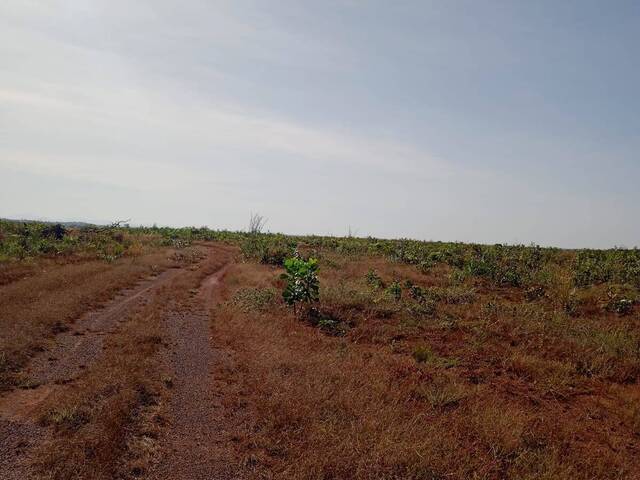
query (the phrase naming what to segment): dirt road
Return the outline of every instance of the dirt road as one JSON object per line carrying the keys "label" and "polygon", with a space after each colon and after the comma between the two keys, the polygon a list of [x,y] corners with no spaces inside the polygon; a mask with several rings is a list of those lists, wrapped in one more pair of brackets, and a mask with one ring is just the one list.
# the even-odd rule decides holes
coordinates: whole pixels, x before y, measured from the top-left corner
{"label": "dirt road", "polygon": [[228,353],[212,345],[210,329],[210,315],[215,308],[216,291],[228,267],[224,266],[204,281],[189,310],[170,312],[167,318],[167,325],[172,341],[172,349],[167,359],[172,375],[172,394],[169,404],[169,427],[162,441],[166,454],[159,465],[153,469],[148,478],[159,479],[212,479],[233,478],[233,465],[225,454],[226,450],[218,448],[225,436],[225,424],[221,420],[221,411],[224,407],[213,384],[215,372],[228,366],[229,358]]}
{"label": "dirt road", "polygon": [[[160,317],[166,335],[159,342],[168,347],[159,351],[158,360],[171,375],[167,413],[168,433],[155,441],[157,448],[167,452],[159,465],[151,465],[150,478],[219,478],[226,467],[225,463],[213,456],[207,446],[219,432],[220,425],[215,421],[216,397],[211,388],[211,371],[224,362],[224,353],[216,351],[210,343],[209,316],[215,305],[215,292],[232,258],[232,250],[222,248],[207,248],[205,257],[195,266],[170,269],[140,283],[134,288],[122,291],[101,309],[87,312],[73,323],[69,329],[58,334],[53,345],[35,356],[24,371],[24,386],[5,393],[0,399],[0,479],[46,478],[39,460],[41,446],[54,441],[60,430],[42,421],[43,407],[52,396],[63,397],[77,382],[81,382],[88,370],[97,369],[109,355],[109,340],[138,316],[143,315],[147,306],[155,302],[154,316]],[[201,277],[200,288],[186,288]],[[134,477],[148,472],[134,471]]]}

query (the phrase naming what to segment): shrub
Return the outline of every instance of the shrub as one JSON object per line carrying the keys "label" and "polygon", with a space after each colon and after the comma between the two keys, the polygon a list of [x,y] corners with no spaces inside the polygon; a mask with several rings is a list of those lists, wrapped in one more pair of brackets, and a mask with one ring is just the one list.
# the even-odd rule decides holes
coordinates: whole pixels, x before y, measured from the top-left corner
{"label": "shrub", "polygon": [[573,273],[573,281],[576,286],[585,286],[613,281],[633,285],[640,288],[640,250],[636,249],[631,250],[615,248],[610,250],[583,250],[578,252],[574,259],[572,267]]}
{"label": "shrub", "polygon": [[365,279],[366,277],[367,284],[375,288],[383,288],[384,286],[383,282],[381,278],[374,269],[370,269],[366,275]]}
{"label": "shrub", "polygon": [[43,228],[42,233],[43,237],[53,238],[57,240],[61,240],[67,232],[64,226],[58,223],[54,225],[50,225]]}
{"label": "shrub", "polygon": [[312,325],[316,326],[326,334],[334,336],[342,336],[346,334],[349,326],[348,322],[343,321],[338,318],[331,312],[324,311],[323,309],[311,308],[309,311],[308,319]]}
{"label": "shrub", "polygon": [[436,304],[433,300],[427,299],[423,299],[422,301],[409,303],[406,308],[407,308],[408,313],[414,317],[420,318],[429,317],[434,315],[436,311]]}
{"label": "shrub", "polygon": [[286,258],[284,262],[285,273],[281,276],[287,282],[283,293],[283,297],[286,303],[294,308],[294,312],[297,313],[297,305],[301,302],[308,303],[318,301],[319,297],[319,282],[317,274],[318,268],[318,263],[316,259],[312,258],[307,260],[297,257]]}
{"label": "shrub", "polygon": [[427,363],[437,357],[433,352],[430,347],[426,346],[419,346],[414,349],[413,356],[417,363]]}
{"label": "shrub", "polygon": [[632,300],[625,298],[612,298],[607,305],[607,310],[616,313],[620,315],[627,315],[632,311],[634,302]]}
{"label": "shrub", "polygon": [[411,285],[409,288],[409,296],[413,299],[419,302],[423,301],[425,297],[423,289],[419,286],[415,285]]}
{"label": "shrub", "polygon": [[612,285],[608,288],[607,295],[607,300],[605,306],[604,306],[606,310],[621,315],[626,315],[632,312],[633,307],[637,300],[637,296],[632,288],[620,285]]}
{"label": "shrub", "polygon": [[280,235],[254,234],[246,237],[241,244],[241,250],[245,258],[250,259],[265,264],[281,266],[286,258],[292,255],[295,249],[296,242],[286,238]]}
{"label": "shrub", "polygon": [[399,282],[398,281],[393,281],[389,286],[386,291],[397,301],[401,300],[402,292],[402,288]]}
{"label": "shrub", "polygon": [[476,296],[475,289],[458,286],[452,286],[454,287],[442,288],[435,287],[428,290],[428,292],[435,300],[442,301],[448,304],[466,304],[473,303]]}

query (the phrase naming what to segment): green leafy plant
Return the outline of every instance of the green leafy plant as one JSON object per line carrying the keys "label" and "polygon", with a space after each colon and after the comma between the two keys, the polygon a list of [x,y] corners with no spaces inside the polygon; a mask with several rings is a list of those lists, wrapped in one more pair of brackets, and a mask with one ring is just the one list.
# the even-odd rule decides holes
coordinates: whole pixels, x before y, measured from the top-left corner
{"label": "green leafy plant", "polygon": [[297,256],[289,258],[285,259],[284,263],[285,273],[281,276],[287,282],[283,294],[284,301],[289,305],[293,307],[296,314],[298,313],[298,305],[301,303],[309,303],[318,301],[319,297],[319,280],[317,275],[318,267],[318,259],[312,258],[305,260]]}
{"label": "green leafy plant", "polygon": [[367,284],[375,288],[383,288],[384,286],[383,282],[381,278],[374,269],[370,269],[366,275],[366,278]]}
{"label": "green leafy plant", "polygon": [[400,301],[400,300],[402,296],[402,288],[399,282],[398,281],[394,281],[388,286],[387,291],[396,301]]}

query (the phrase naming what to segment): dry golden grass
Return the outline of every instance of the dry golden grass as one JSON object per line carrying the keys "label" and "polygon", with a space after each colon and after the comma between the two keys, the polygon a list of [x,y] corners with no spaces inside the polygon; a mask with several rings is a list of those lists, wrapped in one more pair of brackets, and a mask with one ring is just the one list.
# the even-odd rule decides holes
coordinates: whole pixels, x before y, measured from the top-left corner
{"label": "dry golden grass", "polygon": [[[542,295],[528,295],[520,289],[497,287],[472,278],[456,279],[447,266],[437,266],[425,272],[377,257],[324,254],[321,263],[321,297],[315,317],[309,321],[295,317],[278,296],[283,287],[279,268],[249,263],[235,264],[227,271],[219,294],[222,304],[211,309],[212,347],[224,353],[226,359],[213,366],[222,438],[212,439],[211,453],[228,464],[234,478],[311,479],[640,479],[640,342],[640,321],[637,310],[624,318],[602,308],[603,289],[582,290],[578,307],[570,311],[566,305],[573,295],[561,277]],[[189,312],[203,280],[222,265],[215,255],[186,269],[152,292],[143,307],[132,311],[114,332],[105,337],[103,354],[70,384],[55,386],[38,411],[41,423],[47,427],[47,439],[34,454],[41,478],[66,479],[77,478],[98,479],[142,477],[164,455],[162,439],[167,435],[167,403],[173,392],[167,367],[171,339],[166,328],[167,312]],[[48,338],[124,286],[134,282],[158,266],[189,265],[196,258],[185,251],[170,257],[163,251],[111,263],[88,262],[4,273],[7,280],[0,288],[0,345],[5,353],[7,385],[20,379],[15,375],[34,350],[46,344]],[[403,287],[399,300],[384,288],[396,280]],[[382,279],[379,287],[366,280],[370,269]],[[212,244],[213,251],[224,251],[225,262],[233,250]],[[317,320],[327,317],[336,325],[325,329]],[[411,292],[411,286],[420,287],[423,297]]]}
{"label": "dry golden grass", "polygon": [[82,314],[108,300],[120,290],[131,286],[142,278],[178,264],[171,257],[172,251],[163,249],[135,259],[121,259],[111,263],[92,261],[62,264],[45,260],[33,266],[29,276],[19,278],[0,286],[0,389],[20,381],[18,374],[33,353],[42,349],[55,334],[65,330]]}
{"label": "dry golden grass", "polygon": [[219,268],[223,259],[214,256],[194,265],[155,290],[144,307],[132,313],[116,332],[107,337],[103,355],[70,385],[55,390],[40,407],[41,422],[53,428],[53,433],[34,455],[38,462],[38,470],[42,478],[61,479],[103,479],[137,477],[156,461],[160,455],[158,441],[164,426],[165,401],[170,392],[170,380],[161,353],[169,347],[166,324],[168,312],[192,309],[190,299],[204,278]]}
{"label": "dry golden grass", "polygon": [[[321,275],[324,286],[344,284],[362,296],[329,294],[328,306],[321,299],[320,309],[329,307],[333,315],[340,315],[340,302],[351,323],[345,336],[334,337],[298,320],[278,300],[267,313],[262,307],[251,311],[230,302],[214,317],[214,339],[236,353],[237,370],[228,393],[241,389],[251,414],[239,438],[238,454],[243,476],[256,478],[325,479],[545,478],[550,479],[635,478],[640,474],[638,426],[639,411],[631,406],[630,394],[637,386],[614,384],[607,376],[589,377],[578,372],[574,355],[582,351],[571,327],[550,346],[545,343],[571,320],[564,318],[555,325],[548,306],[526,307],[521,293],[478,285],[471,305],[448,301],[444,291],[434,316],[409,325],[401,309],[379,316],[379,310],[364,303],[372,297],[363,278],[372,265],[385,281],[398,278],[424,287],[457,288],[443,272],[420,273],[408,267],[363,257],[359,259],[334,259]],[[275,269],[245,263],[234,267],[227,276],[225,296],[230,300],[242,286],[268,289],[281,287]],[[418,362],[412,356],[418,347],[429,351],[428,359]]]}

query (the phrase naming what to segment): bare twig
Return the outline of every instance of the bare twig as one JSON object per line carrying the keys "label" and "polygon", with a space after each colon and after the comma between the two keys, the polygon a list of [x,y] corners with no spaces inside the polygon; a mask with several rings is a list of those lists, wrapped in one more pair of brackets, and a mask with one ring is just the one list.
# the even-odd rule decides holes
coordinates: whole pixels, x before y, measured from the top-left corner
{"label": "bare twig", "polygon": [[257,234],[261,233],[263,229],[267,222],[267,219],[261,215],[256,213],[251,213],[249,225],[249,233],[253,234]]}

